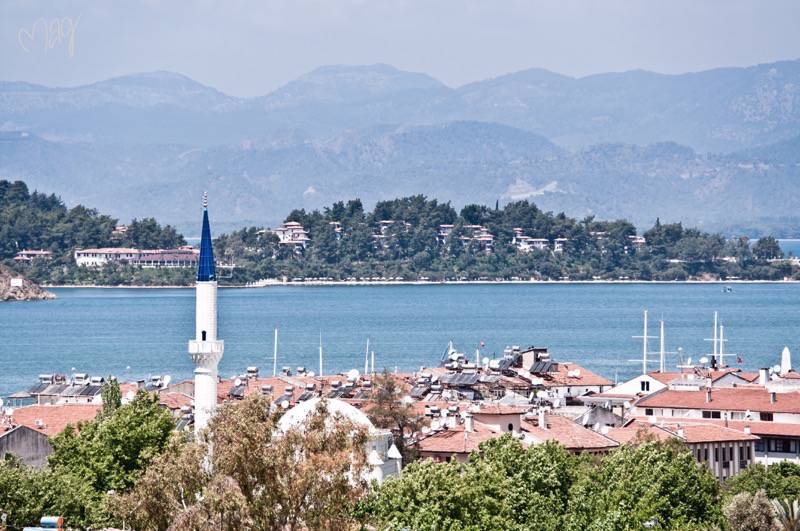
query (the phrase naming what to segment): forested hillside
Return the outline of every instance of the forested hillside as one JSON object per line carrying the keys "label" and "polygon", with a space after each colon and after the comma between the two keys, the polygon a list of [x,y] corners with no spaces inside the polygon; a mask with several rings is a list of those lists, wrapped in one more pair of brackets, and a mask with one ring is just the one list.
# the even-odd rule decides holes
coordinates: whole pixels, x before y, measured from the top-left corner
{"label": "forested hillside", "polygon": [[[637,240],[637,228],[626,220],[601,221],[591,217],[580,220],[542,210],[528,201],[513,202],[501,208],[470,204],[458,212],[448,203],[442,203],[419,196],[379,202],[371,212],[365,210],[360,200],[338,202],[320,211],[294,210],[285,219],[301,223],[311,239],[303,251],[296,246],[281,244],[274,233],[253,227],[219,237],[216,243],[217,257],[235,265],[233,280],[240,283],[275,277],[348,280],[374,279],[433,280],[523,279],[554,280],[634,280],[739,279],[781,279],[798,273],[789,262],[780,260],[782,253],[774,237],[762,238],[753,244],[746,238],[725,239],[721,236],[658,221]],[[519,235],[546,240],[546,248],[523,251],[518,247]],[[493,237],[490,245],[475,234],[483,234],[477,225]],[[448,235],[442,236],[441,225],[453,225]]]}
{"label": "forested hillside", "polygon": [[[80,205],[68,209],[57,195],[30,191],[24,182],[0,180],[0,260],[13,267],[24,272],[30,279],[40,283],[77,283],[128,284],[136,275],[128,275],[111,267],[96,271],[90,271],[76,266],[73,256],[75,249],[117,246],[145,249],[177,247],[186,243],[183,237],[171,226],[162,226],[154,219],[150,218],[133,221],[127,225],[127,232],[118,238],[112,234],[119,220]],[[52,259],[37,259],[26,265],[15,264],[13,258],[18,252],[26,249],[51,251]],[[157,273],[141,272],[138,278],[154,282],[174,276],[182,284],[192,277],[185,278],[184,272]]]}

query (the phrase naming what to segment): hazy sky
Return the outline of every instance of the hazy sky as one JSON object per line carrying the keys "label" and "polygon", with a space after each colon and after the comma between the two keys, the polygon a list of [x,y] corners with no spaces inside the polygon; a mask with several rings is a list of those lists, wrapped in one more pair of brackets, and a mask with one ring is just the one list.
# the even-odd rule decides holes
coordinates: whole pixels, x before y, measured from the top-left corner
{"label": "hazy sky", "polygon": [[281,0],[159,1],[1,0],[0,5],[0,78],[63,86],[87,83],[118,75],[155,70],[177,71],[235,96],[261,95],[320,65],[388,63],[402,69],[426,72],[452,86],[531,67],[539,67],[574,76],[641,68],[669,74],[723,66],[746,65],[800,57],[800,1],[755,0],[583,1],[423,0]]}

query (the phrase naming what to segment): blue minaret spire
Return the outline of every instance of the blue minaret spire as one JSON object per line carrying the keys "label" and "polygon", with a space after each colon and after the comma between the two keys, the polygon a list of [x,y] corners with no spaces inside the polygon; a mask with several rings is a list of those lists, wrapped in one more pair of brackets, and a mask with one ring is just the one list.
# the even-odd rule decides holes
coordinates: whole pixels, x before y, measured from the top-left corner
{"label": "blue minaret spire", "polygon": [[199,260],[198,264],[197,281],[199,282],[212,281],[216,280],[213,252],[210,227],[207,209],[208,203],[207,192],[204,192],[203,199],[203,217]]}

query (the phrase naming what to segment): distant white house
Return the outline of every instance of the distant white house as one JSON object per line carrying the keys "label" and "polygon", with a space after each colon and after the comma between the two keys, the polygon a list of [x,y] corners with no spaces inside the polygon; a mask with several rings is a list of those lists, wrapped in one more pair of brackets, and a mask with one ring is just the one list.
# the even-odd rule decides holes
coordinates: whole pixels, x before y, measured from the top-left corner
{"label": "distant white house", "polygon": [[279,239],[279,244],[293,248],[296,252],[304,249],[310,240],[308,233],[300,222],[285,222],[281,227],[273,229],[266,229],[262,231],[263,234],[270,233],[277,235]]}
{"label": "distant white house", "polygon": [[80,249],[75,251],[74,255],[75,261],[78,266],[95,267],[100,267],[110,263],[122,263],[131,261],[139,257],[142,251],[132,248],[92,248],[88,249]]}

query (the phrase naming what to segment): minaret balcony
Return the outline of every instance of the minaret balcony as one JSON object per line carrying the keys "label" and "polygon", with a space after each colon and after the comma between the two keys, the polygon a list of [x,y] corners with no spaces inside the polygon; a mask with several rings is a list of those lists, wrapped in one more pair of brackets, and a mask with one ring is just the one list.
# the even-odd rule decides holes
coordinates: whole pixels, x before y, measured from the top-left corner
{"label": "minaret balcony", "polygon": [[223,354],[224,348],[224,341],[222,340],[205,341],[197,340],[192,340],[188,342],[188,352],[192,355],[198,354],[202,355],[219,354],[219,355]]}

